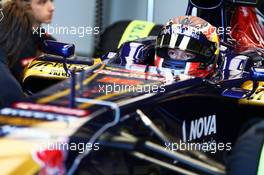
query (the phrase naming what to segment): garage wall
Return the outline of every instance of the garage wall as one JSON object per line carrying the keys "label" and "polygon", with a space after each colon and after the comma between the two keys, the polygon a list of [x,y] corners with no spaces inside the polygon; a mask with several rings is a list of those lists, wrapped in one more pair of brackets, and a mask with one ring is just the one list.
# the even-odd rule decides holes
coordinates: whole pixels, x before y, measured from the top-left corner
{"label": "garage wall", "polygon": [[154,21],[157,23],[163,24],[167,22],[167,21],[173,17],[185,15],[186,9],[187,9],[188,1],[189,0],[156,0],[155,3],[155,10]]}
{"label": "garage wall", "polygon": [[[147,12],[147,0],[104,0],[108,2],[106,2],[106,7],[108,7],[105,12],[109,17],[106,19],[105,23],[108,25],[116,21],[124,19],[137,19],[146,20]],[[166,21],[172,17],[178,16],[180,15],[184,15],[187,7],[188,1],[189,0],[154,0],[154,22],[157,23],[161,24],[166,23]]]}
{"label": "garage wall", "polygon": [[53,21],[51,25],[52,26],[59,27],[57,26],[63,27],[67,26],[67,27],[72,29],[71,27],[75,28],[79,30],[78,34],[73,34],[76,33],[72,31],[71,34],[62,34],[67,32],[57,32],[59,33],[52,35],[58,40],[64,42],[73,43],[76,45],[76,49],[77,53],[84,55],[91,54],[92,52],[93,45],[94,39],[94,35],[92,34],[82,36],[82,27],[93,27],[94,23],[95,9],[95,0],[56,0],[54,1],[55,7],[55,13]]}
{"label": "garage wall", "polygon": [[[54,3],[56,9],[54,19],[51,26],[55,26],[80,27],[80,26],[93,27],[95,18],[95,4],[96,0],[55,0]],[[147,0],[104,0],[104,14],[103,18],[104,22],[104,27],[113,23],[120,20],[137,19],[146,20],[147,12]],[[154,11],[154,22],[156,23],[163,24],[172,17],[180,15],[184,15],[187,5],[187,0],[155,0]],[[83,55],[87,55],[92,54],[94,45],[94,36],[93,34],[82,37],[78,35],[63,34],[53,34],[59,41],[71,43],[75,43],[77,53]]]}
{"label": "garage wall", "polygon": [[[96,0],[55,0],[54,3],[56,9],[54,19],[51,25],[52,26],[82,27],[93,27],[95,19],[95,4]],[[103,0],[104,6],[104,14],[103,18],[104,24],[104,28],[109,25],[117,21],[122,20],[130,20],[137,19],[146,20],[147,14],[147,4],[148,0]],[[154,22],[160,24],[164,24],[170,18],[175,16],[184,15],[187,7],[188,0],[154,0]],[[94,45],[94,36],[93,34],[82,36],[78,35],[64,34],[56,34],[52,34],[58,41],[72,43],[76,44],[76,50],[78,54],[85,55],[91,55],[93,51]],[[264,2],[260,1],[260,9],[263,13]],[[1,3],[8,0],[0,0]],[[48,27],[45,24],[44,27]]]}
{"label": "garage wall", "polygon": [[110,24],[116,21],[130,19],[142,19],[142,20],[146,19],[146,14],[147,14],[146,10],[147,4],[147,0],[105,0],[106,4],[107,2],[107,6],[105,9],[109,17],[108,20],[110,21],[106,21],[106,24]]}

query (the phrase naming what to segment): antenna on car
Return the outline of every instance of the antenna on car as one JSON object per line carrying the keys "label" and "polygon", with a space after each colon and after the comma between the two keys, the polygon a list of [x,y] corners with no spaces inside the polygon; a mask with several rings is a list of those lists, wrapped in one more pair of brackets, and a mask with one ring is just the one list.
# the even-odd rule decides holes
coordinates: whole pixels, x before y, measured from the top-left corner
{"label": "antenna on car", "polygon": [[56,41],[50,40],[45,40],[44,42],[44,46],[43,51],[44,49],[45,53],[53,55],[59,57],[56,59],[60,60],[62,57],[62,61],[63,67],[66,73],[70,75],[70,89],[69,102],[69,106],[70,108],[74,108],[75,104],[75,98],[76,92],[75,94],[76,76],[76,70],[74,67],[73,70],[69,69],[67,63],[67,58],[69,58],[73,56],[75,52],[75,45],[73,44],[61,43]]}

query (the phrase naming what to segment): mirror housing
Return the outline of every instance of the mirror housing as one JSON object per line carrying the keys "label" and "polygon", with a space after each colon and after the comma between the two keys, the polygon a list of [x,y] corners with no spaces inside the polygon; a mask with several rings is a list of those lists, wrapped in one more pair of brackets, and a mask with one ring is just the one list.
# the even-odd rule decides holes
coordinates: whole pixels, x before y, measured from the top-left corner
{"label": "mirror housing", "polygon": [[250,73],[250,79],[253,81],[264,81],[264,68],[260,68],[255,67],[251,68]]}
{"label": "mirror housing", "polygon": [[43,50],[45,53],[55,55],[60,56],[64,58],[68,58],[74,55],[75,51],[75,45],[73,44],[61,43],[56,41],[50,40],[45,40],[44,43]]}

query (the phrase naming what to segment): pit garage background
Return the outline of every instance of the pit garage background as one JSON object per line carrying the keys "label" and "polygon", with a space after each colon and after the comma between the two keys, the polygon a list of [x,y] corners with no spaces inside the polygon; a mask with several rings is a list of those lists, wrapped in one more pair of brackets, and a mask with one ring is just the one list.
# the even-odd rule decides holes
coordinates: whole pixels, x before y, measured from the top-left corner
{"label": "pit garage background", "polygon": [[[55,8],[55,13],[53,21],[51,26],[72,26],[76,27],[81,26],[88,26],[93,27],[97,25],[95,21],[102,20],[102,29],[117,21],[124,20],[131,20],[135,19],[142,20],[147,20],[148,15],[147,12],[148,6],[151,1],[145,0],[80,0],[73,0],[69,1],[61,0],[54,0]],[[188,0],[151,0],[154,2],[153,21],[155,23],[162,24],[164,23],[173,16],[184,15],[186,10]],[[76,35],[61,35],[55,34],[54,37],[63,42],[74,43],[76,47],[77,54],[83,55],[85,56],[93,54],[94,44],[94,39],[95,35],[89,35],[84,37],[80,37]],[[102,7],[98,7],[98,5],[102,5]],[[98,15],[101,16],[98,19]]]}

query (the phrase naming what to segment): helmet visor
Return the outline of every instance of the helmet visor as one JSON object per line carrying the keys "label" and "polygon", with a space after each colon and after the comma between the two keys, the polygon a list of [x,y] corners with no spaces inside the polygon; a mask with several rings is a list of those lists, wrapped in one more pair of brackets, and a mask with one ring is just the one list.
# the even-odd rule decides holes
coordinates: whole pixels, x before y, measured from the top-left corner
{"label": "helmet visor", "polygon": [[196,55],[192,53],[187,51],[183,51],[179,49],[173,49],[165,47],[163,48],[157,49],[157,55],[162,58],[176,60],[186,61],[191,60],[196,58]]}
{"label": "helmet visor", "polygon": [[[191,57],[185,59],[191,61],[203,62],[207,62],[210,61],[212,57],[213,57],[216,50],[216,46],[214,42],[208,41],[206,38],[202,37],[197,38],[188,36],[182,34],[178,34],[174,33],[175,34],[169,34],[159,35],[157,39],[157,44],[156,48],[157,52],[157,55],[163,58],[170,58],[168,54],[166,54],[166,52],[168,53],[168,48],[174,49],[178,49],[184,51],[186,51],[186,53],[191,53],[188,55],[192,54],[196,56],[195,58]],[[167,48],[167,49],[163,49],[166,48]]]}

